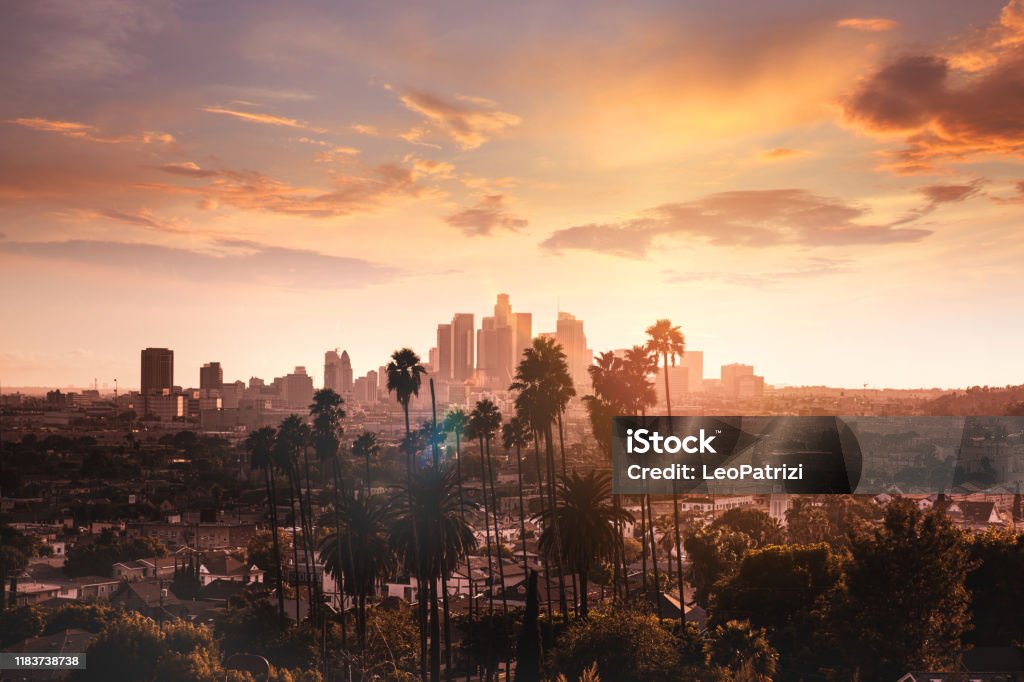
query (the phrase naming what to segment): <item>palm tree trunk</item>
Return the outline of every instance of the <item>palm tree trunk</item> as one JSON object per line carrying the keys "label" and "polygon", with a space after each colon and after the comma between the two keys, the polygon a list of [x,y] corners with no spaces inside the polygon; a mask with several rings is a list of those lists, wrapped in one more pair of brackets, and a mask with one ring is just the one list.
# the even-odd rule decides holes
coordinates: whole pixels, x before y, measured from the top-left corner
{"label": "palm tree trunk", "polygon": [[293,543],[293,568],[296,578],[295,583],[296,614],[295,626],[300,625],[300,614],[299,607],[300,605],[298,583],[298,570],[299,566],[298,551],[298,537],[296,531],[296,524],[298,520],[295,504],[295,486],[293,468],[290,464],[288,473],[289,483],[289,488]]}
{"label": "palm tree trunk", "polygon": [[268,463],[264,468],[266,485],[270,507],[272,542],[275,560],[275,578],[280,620],[283,624],[285,620],[285,613],[281,553],[278,535],[278,524],[276,504],[276,490],[270,470],[271,468]]}
{"label": "palm tree trunk", "polygon": [[[334,481],[336,540],[335,544],[337,573],[336,580],[339,599],[338,598],[339,611],[341,618],[341,641],[342,649],[347,648],[347,634],[345,604],[344,575],[340,537],[342,525],[341,520],[341,496],[340,487],[341,483],[340,462],[336,456],[334,463],[333,470],[335,481]],[[359,632],[360,653],[363,654],[363,633]],[[357,621],[357,630],[361,628]]]}
{"label": "palm tree trunk", "polygon": [[646,537],[646,514],[645,509],[646,505],[644,496],[640,496],[640,501],[641,510],[640,518],[640,534],[642,550],[641,554],[642,564],[642,591],[646,598],[649,594],[647,556],[648,558],[648,547]]}
{"label": "palm tree trunk", "polygon": [[501,541],[498,520],[498,504],[496,493],[493,466],[493,462],[490,449],[490,438],[485,439],[487,455],[488,479],[490,480],[492,504],[492,520],[494,525],[496,557],[499,571],[499,578],[501,585],[502,611],[504,616],[508,616],[507,596],[505,590],[505,584]]}
{"label": "palm tree trunk", "polygon": [[[540,505],[540,512],[542,519],[545,515],[546,506],[545,501],[544,483],[542,472],[539,442],[539,435],[535,429],[533,433],[535,456],[535,463],[537,476],[538,494]],[[545,598],[548,620],[552,621],[553,616],[550,596],[552,588],[550,574],[551,573],[548,559],[544,553],[541,553],[541,559],[545,577],[545,585],[546,593]]]}
{"label": "palm tree trunk", "polygon": [[444,616],[445,664],[445,677],[449,682],[452,678],[453,663],[452,654],[452,636],[449,597],[446,572],[443,571],[441,575],[442,607]]}
{"label": "palm tree trunk", "polygon": [[557,516],[554,512],[557,505],[555,491],[555,477],[553,434],[553,424],[548,421],[545,434],[546,450],[549,478],[548,482],[549,492],[549,503],[553,513],[556,552],[556,558],[559,569],[559,607],[563,616],[568,614],[567,598],[565,592],[564,574],[566,569],[561,549],[561,536]]}
{"label": "palm tree trunk", "polygon": [[318,622],[320,608],[319,597],[319,586],[316,577],[316,557],[313,552],[312,531],[312,503],[308,448],[304,445],[303,450],[304,467],[306,482],[305,505],[302,509],[303,535],[304,545],[306,550],[307,564],[312,566],[310,593],[310,615],[314,622]]}
{"label": "palm tree trunk", "polygon": [[517,442],[516,446],[519,492],[519,505],[520,525],[524,575],[526,578],[528,570],[525,529],[525,512],[523,484],[524,486],[521,445]]}
{"label": "palm tree trunk", "polygon": [[650,542],[653,568],[653,574],[655,586],[655,602],[657,613],[660,619],[662,613],[661,602],[661,591],[657,552],[657,545],[655,539],[655,531],[651,499],[649,494],[646,495],[648,520],[647,527]]}
{"label": "palm tree trunk", "polygon": [[[673,510],[677,575],[680,609],[680,621],[685,625],[684,590],[682,559],[682,545],[681,541],[679,508],[676,479],[672,479]],[[668,373],[669,361],[668,354],[664,352],[663,357],[664,380],[666,395],[666,404],[670,427],[670,434],[672,431],[672,415]],[[669,559],[670,563],[672,559],[670,555]]]}
{"label": "palm tree trunk", "polygon": [[440,682],[440,630],[437,585],[437,581],[432,575],[429,580],[429,587],[428,587],[430,610],[430,676],[431,682]]}
{"label": "palm tree trunk", "polygon": [[[563,410],[559,409],[557,418],[559,439],[559,444],[563,479],[567,478],[567,469],[563,427]],[[571,578],[574,595],[574,610],[578,609],[579,592],[577,582],[577,577],[574,570]]]}
{"label": "palm tree trunk", "polygon": [[[420,654],[420,666],[421,679],[427,680],[427,632],[426,609],[423,597],[423,581],[419,575],[415,575],[417,586],[418,617]],[[410,439],[411,433],[408,398],[400,402],[403,408],[406,439],[407,491],[410,515],[414,513],[412,490],[412,476],[414,467],[415,455]],[[419,557],[418,527],[413,522],[412,529],[415,557]],[[415,563],[418,567],[418,559]]]}

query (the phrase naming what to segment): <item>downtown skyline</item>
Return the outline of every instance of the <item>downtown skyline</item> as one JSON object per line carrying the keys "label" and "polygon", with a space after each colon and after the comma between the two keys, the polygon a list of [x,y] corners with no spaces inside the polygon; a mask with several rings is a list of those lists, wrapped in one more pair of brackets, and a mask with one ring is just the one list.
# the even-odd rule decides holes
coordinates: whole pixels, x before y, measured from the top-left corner
{"label": "downtown skyline", "polygon": [[11,67],[0,80],[0,288],[0,379],[5,387],[134,384],[139,347],[172,347],[183,369],[220,358],[229,377],[275,376],[303,364],[318,378],[325,348],[347,348],[357,375],[380,366],[394,349],[409,346],[426,359],[439,323],[459,311],[483,317],[500,291],[534,316],[534,331],[552,330],[559,309],[585,320],[589,347],[596,353],[642,342],[646,326],[666,316],[678,324],[709,367],[750,362],[774,384],[910,388],[1014,384],[1024,376],[1017,340],[1024,331],[1024,303],[1017,292],[1024,253],[1024,129],[1024,3],[1019,2],[833,3],[826,7],[793,0],[768,6],[638,4],[528,5],[515,9],[449,3],[423,8],[308,3],[286,9],[267,3],[206,7],[176,3],[16,3],[0,31],[0,53]]}

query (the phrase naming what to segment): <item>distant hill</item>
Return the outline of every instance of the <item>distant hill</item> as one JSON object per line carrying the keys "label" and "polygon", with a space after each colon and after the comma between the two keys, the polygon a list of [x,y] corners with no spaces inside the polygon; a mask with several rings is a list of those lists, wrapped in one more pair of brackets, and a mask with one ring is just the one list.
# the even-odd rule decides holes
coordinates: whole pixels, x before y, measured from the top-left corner
{"label": "distant hill", "polygon": [[1005,415],[1024,416],[1024,385],[1000,387],[973,387],[965,390],[952,392],[925,403],[922,408],[926,414],[940,416],[1001,416]]}

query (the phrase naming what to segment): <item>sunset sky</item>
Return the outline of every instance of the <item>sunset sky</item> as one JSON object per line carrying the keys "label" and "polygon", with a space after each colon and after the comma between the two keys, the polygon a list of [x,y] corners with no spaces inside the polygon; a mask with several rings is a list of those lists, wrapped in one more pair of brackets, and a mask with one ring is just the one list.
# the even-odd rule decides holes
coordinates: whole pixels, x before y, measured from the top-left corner
{"label": "sunset sky", "polygon": [[460,311],[489,315],[497,292],[509,292],[515,310],[534,312],[534,331],[552,331],[558,306],[583,320],[595,352],[642,342],[644,327],[663,316],[682,326],[691,348],[704,350],[707,377],[725,362],[749,362],[772,384],[916,387],[1020,384],[1024,370],[1024,0],[922,0],[918,2],[463,2],[150,2],[25,0],[4,3],[0,36],[0,379],[4,386],[102,383],[138,386],[139,348],[174,348],[177,384],[197,385],[199,364],[219,359],[229,380],[277,376],[305,364],[320,384],[324,350],[346,347],[359,374],[383,364],[391,350],[407,344],[426,356],[438,324]]}

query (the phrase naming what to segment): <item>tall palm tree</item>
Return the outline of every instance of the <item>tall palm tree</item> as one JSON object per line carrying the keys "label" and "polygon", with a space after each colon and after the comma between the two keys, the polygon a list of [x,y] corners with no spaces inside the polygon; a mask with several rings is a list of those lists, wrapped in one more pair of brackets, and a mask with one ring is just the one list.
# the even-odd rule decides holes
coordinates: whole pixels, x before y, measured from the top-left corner
{"label": "tall palm tree", "polygon": [[[580,577],[580,618],[588,618],[588,583],[590,571],[601,561],[614,560],[620,536],[616,528],[618,524],[634,520],[632,515],[613,504],[611,498],[611,479],[608,473],[591,471],[582,476],[575,472],[559,482],[556,506],[549,510],[540,539],[540,550],[551,556],[559,552],[570,567]],[[562,533],[555,534],[554,528],[562,528]]]}
{"label": "tall palm tree", "polygon": [[[456,496],[456,482],[453,470],[448,465],[435,468],[431,467],[415,472],[407,489],[393,499],[397,514],[390,535],[393,548],[407,571],[416,576],[429,595],[430,613],[430,677],[433,682],[438,682],[440,675],[440,621],[438,593],[438,583],[442,575],[449,576],[467,554],[475,550],[476,540],[471,529],[462,518]],[[451,614],[444,613],[446,620]]]}
{"label": "tall palm tree", "polygon": [[[306,532],[305,515],[298,461],[301,453],[310,436],[309,428],[298,415],[293,414],[283,420],[279,428],[274,450],[274,458],[276,466],[285,473],[288,481],[293,533],[293,552],[294,568],[297,578],[299,567],[299,529],[301,529],[305,556],[306,575],[311,578],[312,567],[309,560],[308,536]],[[298,594],[296,600],[296,625],[299,625],[300,615]],[[312,588],[310,588],[310,616],[312,613]],[[298,510],[295,508],[298,501]]]}
{"label": "tall palm tree", "polygon": [[[574,392],[563,348],[552,338],[536,338],[531,347],[524,350],[510,390],[517,393],[515,404],[517,413],[528,419],[531,427],[535,433],[543,435],[547,468],[547,507],[553,508],[555,504],[554,426],[565,404]],[[560,608],[563,613],[568,612],[564,584],[565,564],[559,559],[559,582]],[[553,532],[559,533],[557,526]]]}
{"label": "tall palm tree", "polygon": [[[325,388],[314,393],[314,399],[309,408],[313,420],[312,437],[317,460],[321,470],[328,465],[333,469],[335,528],[340,528],[341,501],[344,495],[343,489],[342,460],[340,456],[341,439],[343,434],[342,421],[346,415],[343,408],[344,400],[334,390]],[[339,599],[339,610],[341,614],[342,642],[346,642],[346,619],[344,605],[344,575],[339,573],[336,577]],[[342,545],[337,543],[334,549],[338,556],[333,558],[337,564],[341,564]],[[310,507],[309,521],[312,525],[312,511]],[[351,555],[352,547],[347,545],[346,550]],[[310,541],[312,541],[312,528],[310,527]],[[307,488],[307,498],[311,497]]]}
{"label": "tall palm tree", "polygon": [[[665,388],[667,416],[669,417],[670,429],[672,415],[669,376],[669,366],[675,366],[677,360],[681,358],[685,351],[685,338],[680,328],[667,319],[659,319],[645,331],[649,337],[646,346],[651,353],[661,357]],[[675,545],[681,620],[685,623],[683,571],[682,566],[682,547],[678,498],[676,491],[676,483],[673,478],[673,508]]]}
{"label": "tall palm tree", "polygon": [[[493,525],[495,558],[497,563],[501,588],[502,611],[506,616],[508,611],[504,577],[504,567],[501,549],[501,540],[498,519],[498,508],[495,487],[495,478],[490,443],[500,428],[502,419],[500,412],[494,403],[489,399],[484,399],[477,402],[470,416],[470,426],[480,440],[481,448],[481,464],[483,476],[483,492],[485,507],[485,524],[487,520],[488,484],[490,488],[490,508]],[[487,533],[488,539],[488,552],[490,557],[490,528]],[[492,575],[491,591],[493,594],[493,569],[489,565]]]}
{"label": "tall palm tree", "polygon": [[280,619],[284,623],[285,615],[281,552],[279,544],[276,493],[276,487],[274,483],[274,463],[273,454],[276,436],[276,430],[271,427],[263,427],[250,433],[246,440],[246,447],[250,455],[251,468],[263,470],[269,509],[275,568],[274,572]]}
{"label": "tall palm tree", "polygon": [[530,428],[525,419],[517,415],[502,427],[502,443],[506,451],[515,450],[517,466],[519,496],[520,540],[522,544],[522,552],[524,577],[529,570],[526,548],[525,512],[524,495],[524,483],[522,449],[528,445],[532,436]]}
{"label": "tall palm tree", "polygon": [[352,447],[352,451],[355,456],[365,459],[365,490],[368,497],[371,489],[371,458],[379,454],[380,446],[377,435],[369,431],[365,431],[354,440]]}
{"label": "tall palm tree", "polygon": [[[650,377],[657,372],[658,358],[643,345],[635,345],[626,351],[622,366],[625,377],[627,399],[631,404],[633,413],[646,417],[646,409],[655,405],[657,401],[655,387]],[[653,571],[654,583],[656,588],[655,599],[659,616],[661,609],[660,595],[656,592],[660,587],[660,580],[656,545],[654,539],[654,530],[651,522],[652,512],[651,498],[649,492],[641,497],[641,538],[643,562],[643,584],[645,595],[648,590],[646,559],[649,547]]]}
{"label": "tall palm tree", "polygon": [[[340,513],[334,518],[339,524],[334,532],[323,539],[320,544],[321,553],[325,556],[325,568],[356,602],[358,640],[360,652],[365,654],[366,640],[366,603],[368,597],[372,598],[382,583],[396,572],[398,565],[397,558],[390,544],[390,533],[394,520],[394,511],[390,503],[383,497],[355,497],[347,494],[342,500]],[[342,547],[359,547],[359,552],[342,551]]]}
{"label": "tall palm tree", "polygon": [[[413,447],[413,438],[410,424],[409,405],[413,397],[418,396],[422,383],[422,376],[426,374],[426,368],[421,364],[420,357],[408,347],[394,351],[386,368],[387,376],[387,389],[389,393],[395,393],[397,400],[403,409],[405,426],[405,438],[403,444],[406,455],[406,490],[411,496],[416,451]],[[418,603],[421,674],[425,677],[427,635],[426,630],[426,613],[424,601],[418,594]],[[415,526],[413,532],[413,539],[416,543]],[[412,508],[412,499],[407,502]],[[417,576],[418,585],[421,579]]]}
{"label": "tall palm tree", "polygon": [[[456,408],[447,413],[443,421],[443,432],[454,434],[456,443],[455,458],[455,467],[458,503],[463,522],[466,523],[466,518],[463,489],[463,478],[461,462],[461,443],[469,422],[468,417],[463,410]],[[472,570],[468,554],[466,560],[466,574],[471,597],[469,605],[469,613],[472,618],[474,608]]]}

